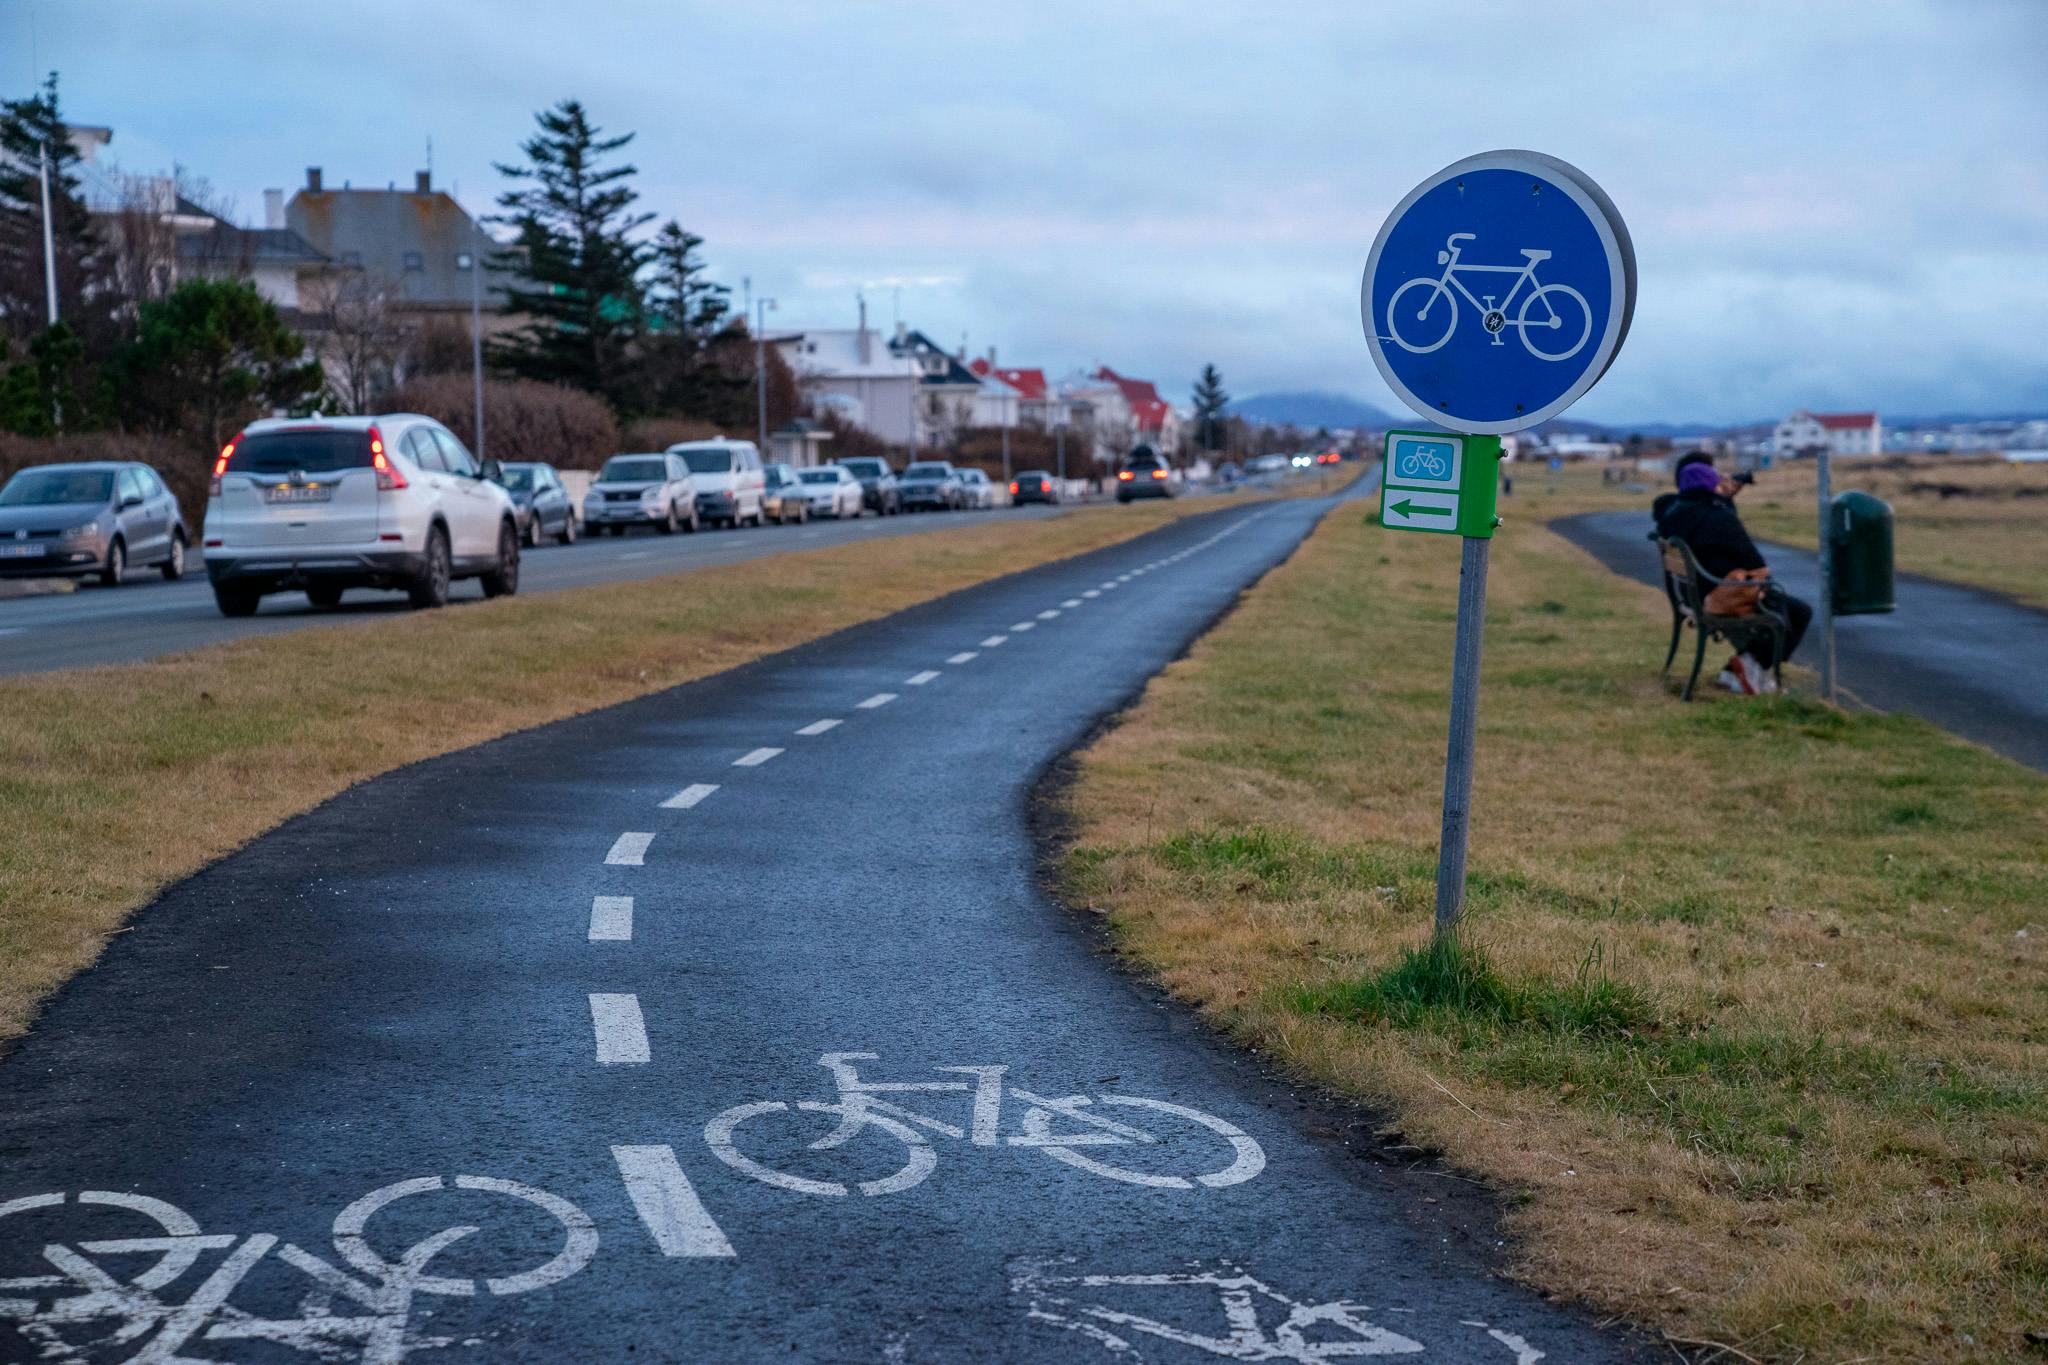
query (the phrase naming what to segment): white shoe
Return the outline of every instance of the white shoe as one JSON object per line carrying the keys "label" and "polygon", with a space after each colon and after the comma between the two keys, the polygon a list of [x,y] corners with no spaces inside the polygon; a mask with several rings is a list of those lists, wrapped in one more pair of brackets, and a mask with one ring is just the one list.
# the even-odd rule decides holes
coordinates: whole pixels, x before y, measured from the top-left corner
{"label": "white shoe", "polygon": [[1748,695],[1744,684],[1732,670],[1724,669],[1718,676],[1717,681],[1719,685],[1732,692],[1743,695]]}
{"label": "white shoe", "polygon": [[1760,695],[1776,689],[1767,670],[1752,657],[1744,653],[1735,658],[1735,671],[1743,684],[1746,695]]}

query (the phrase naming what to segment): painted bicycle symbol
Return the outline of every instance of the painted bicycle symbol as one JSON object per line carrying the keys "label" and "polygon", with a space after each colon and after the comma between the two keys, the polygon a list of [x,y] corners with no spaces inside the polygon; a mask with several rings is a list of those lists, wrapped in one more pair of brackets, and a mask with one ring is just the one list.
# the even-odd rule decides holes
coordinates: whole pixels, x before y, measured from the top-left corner
{"label": "painted bicycle symbol", "polygon": [[[769,1185],[805,1194],[845,1197],[853,1188],[870,1197],[895,1193],[918,1185],[934,1171],[939,1156],[926,1131],[982,1148],[1008,1147],[1036,1150],[1057,1161],[1108,1179],[1159,1189],[1222,1188],[1250,1180],[1264,1170],[1265,1156],[1257,1141],[1222,1119],[1179,1104],[1127,1094],[1045,1096],[1006,1083],[1006,1065],[936,1067],[937,1071],[973,1079],[882,1082],[863,1080],[853,1063],[879,1059],[873,1052],[830,1052],[818,1061],[831,1074],[836,1092],[832,1100],[763,1101],[735,1106],[714,1117],[703,1130],[712,1153],[729,1166]],[[864,1134],[877,1135],[888,1152],[900,1151],[901,1164],[892,1173],[851,1183],[801,1171],[818,1171],[823,1162],[807,1153],[839,1153]],[[964,1125],[931,1116],[884,1097],[914,1094],[972,1096]],[[1003,1132],[1005,1099],[1014,1099],[1025,1107],[1016,1132]],[[743,1125],[754,1152],[773,1152],[764,1159],[740,1150]],[[813,1114],[833,1121],[822,1134]]]}
{"label": "painted bicycle symbol", "polygon": [[[1438,277],[1420,276],[1403,283],[1390,298],[1387,311],[1388,338],[1413,354],[1428,354],[1447,344],[1456,329],[1459,315],[1457,297],[1461,294],[1480,315],[1481,324],[1496,346],[1505,345],[1501,335],[1510,327],[1517,329],[1523,345],[1533,356],[1546,361],[1564,361],[1581,350],[1591,337],[1593,318],[1584,295],[1568,285],[1539,283],[1535,273],[1537,265],[1553,255],[1549,250],[1524,248],[1522,266],[1463,263],[1461,242],[1477,239],[1475,233],[1453,233],[1437,256],[1437,263],[1445,268]],[[1495,294],[1475,295],[1460,276],[1480,273],[1513,275],[1505,295],[1495,304]],[[1511,319],[1508,313],[1519,295],[1522,302]]]}
{"label": "painted bicycle symbol", "polygon": [[[190,1342],[262,1339],[325,1361],[395,1365],[413,1350],[451,1345],[454,1338],[420,1336],[409,1329],[416,1297],[423,1295],[469,1298],[520,1294],[550,1286],[583,1270],[598,1249],[598,1232],[589,1217],[574,1204],[546,1191],[495,1177],[459,1174],[450,1183],[435,1175],[397,1182],[371,1191],[344,1208],[332,1222],[334,1262],[269,1234],[202,1233],[194,1217],[167,1201],[139,1194],[88,1190],[77,1194],[74,1207],[115,1211],[107,1216],[142,1222],[144,1235],[45,1244],[41,1255],[53,1272],[0,1277],[0,1324],[10,1320],[44,1360],[71,1362],[117,1358],[135,1365],[175,1365],[200,1359],[181,1353]],[[428,1272],[429,1265],[480,1227],[458,1223],[424,1237],[391,1259],[376,1249],[370,1237],[370,1220],[393,1204],[451,1189],[504,1197],[538,1209],[559,1225],[559,1248],[540,1263],[481,1278]],[[262,1317],[229,1302],[239,1287],[274,1251],[276,1259],[307,1280],[297,1317]],[[69,1195],[58,1191],[0,1202],[0,1220],[66,1207]],[[179,1303],[164,1293],[197,1265],[203,1255],[218,1250],[227,1254]],[[153,1254],[157,1259],[124,1281],[102,1267],[100,1259]]]}

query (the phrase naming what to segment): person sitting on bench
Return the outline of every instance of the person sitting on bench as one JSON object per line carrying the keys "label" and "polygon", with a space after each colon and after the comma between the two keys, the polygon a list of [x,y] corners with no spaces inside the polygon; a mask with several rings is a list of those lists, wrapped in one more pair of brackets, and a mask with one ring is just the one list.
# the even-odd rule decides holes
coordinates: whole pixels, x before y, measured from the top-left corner
{"label": "person sitting on bench", "polygon": [[[1787,625],[1783,655],[1789,657],[1796,649],[1813,616],[1812,607],[1768,580],[1768,567],[1742,523],[1732,501],[1744,484],[1721,474],[1704,453],[1695,452],[1681,459],[1677,471],[1678,493],[1659,496],[1653,508],[1658,535],[1686,542],[1702,570],[1716,579],[1735,579],[1729,598],[1741,605],[1743,580],[1761,585],[1761,593],[1747,593],[1747,611],[1754,611],[1759,597],[1766,608],[1784,615]],[[1770,672],[1781,660],[1773,655],[1771,642],[1759,641],[1731,657],[1717,681],[1732,691],[1751,696],[1777,689]],[[1738,608],[1725,614],[1748,614]]]}

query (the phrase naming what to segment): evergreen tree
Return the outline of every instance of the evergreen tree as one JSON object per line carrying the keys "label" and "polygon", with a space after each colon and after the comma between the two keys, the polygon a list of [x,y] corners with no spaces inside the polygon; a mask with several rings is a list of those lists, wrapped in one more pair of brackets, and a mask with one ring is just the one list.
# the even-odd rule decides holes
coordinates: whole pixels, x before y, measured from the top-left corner
{"label": "evergreen tree", "polygon": [[649,252],[634,236],[653,216],[634,212],[633,165],[608,162],[634,135],[605,138],[573,98],[535,115],[539,130],[522,145],[527,164],[496,168],[521,186],[500,195],[501,219],[516,228],[514,249],[498,256],[494,264],[531,282],[506,289],[508,310],[532,319],[528,325],[491,346],[491,362],[516,376],[572,386],[604,397],[622,415],[637,409],[632,359],[644,322],[640,274]]}
{"label": "evergreen tree", "polygon": [[50,436],[65,430],[89,430],[102,424],[106,415],[97,401],[102,392],[87,365],[84,347],[67,322],[61,320],[29,341],[27,359],[8,368],[0,378],[0,429],[28,436]]}
{"label": "evergreen tree", "polygon": [[751,375],[734,375],[720,361],[717,350],[741,339],[741,330],[730,310],[729,290],[704,278],[705,266],[696,253],[703,240],[670,221],[657,233],[652,246],[647,310],[649,334],[644,347],[649,409],[728,425],[752,410],[745,400],[751,392]]}
{"label": "evergreen tree", "polygon": [[303,340],[285,325],[275,306],[246,281],[197,278],[183,282],[164,298],[141,305],[137,339],[116,360],[118,387],[130,421],[152,430],[201,434],[209,451],[218,449],[234,427],[265,409],[295,409],[308,405],[325,387],[320,362],[306,359]]}
{"label": "evergreen tree", "polygon": [[1192,394],[1197,441],[1203,450],[1213,452],[1223,448],[1226,435],[1224,416],[1229,400],[1217,368],[1212,364],[1204,366]]}
{"label": "evergreen tree", "polygon": [[109,287],[112,258],[82,198],[78,173],[79,159],[61,115],[57,75],[53,71],[39,92],[27,99],[0,101],[0,334],[23,344],[48,327],[40,175],[42,157],[49,155],[49,187],[60,318],[68,322],[91,351],[101,355],[113,342],[110,326],[115,300]]}

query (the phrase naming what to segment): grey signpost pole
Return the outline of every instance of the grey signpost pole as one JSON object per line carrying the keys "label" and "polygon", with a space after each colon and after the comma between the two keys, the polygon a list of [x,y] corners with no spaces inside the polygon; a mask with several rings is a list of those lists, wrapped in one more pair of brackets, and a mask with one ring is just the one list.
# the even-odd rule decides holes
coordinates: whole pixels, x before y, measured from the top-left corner
{"label": "grey signpost pole", "polygon": [[1439,940],[1454,932],[1461,911],[1466,872],[1483,625],[1490,539],[1468,535],[1463,540],[1435,907],[1435,933]]}
{"label": "grey signpost pole", "polygon": [[1836,665],[1832,594],[1832,557],[1830,541],[1831,469],[1829,450],[1822,446],[1817,455],[1817,543],[1820,585],[1817,612],[1819,617],[1821,693],[1824,701],[1831,705],[1836,701]]}

